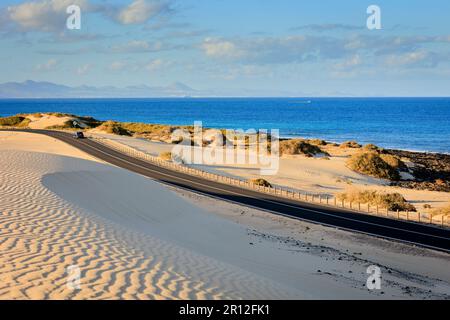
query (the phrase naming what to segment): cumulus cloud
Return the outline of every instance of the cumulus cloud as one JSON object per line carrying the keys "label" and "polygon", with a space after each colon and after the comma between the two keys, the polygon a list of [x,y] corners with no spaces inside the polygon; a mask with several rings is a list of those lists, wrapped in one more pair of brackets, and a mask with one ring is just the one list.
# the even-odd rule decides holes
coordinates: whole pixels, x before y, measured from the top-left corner
{"label": "cumulus cloud", "polygon": [[3,16],[19,30],[28,31],[53,32],[58,32],[63,31],[66,27],[66,18],[67,20],[66,8],[71,5],[78,5],[83,11],[87,11],[91,8],[86,0],[40,0],[42,1],[25,2],[21,4],[7,7],[6,12]]}
{"label": "cumulus cloud", "polygon": [[362,64],[362,60],[360,55],[358,54],[356,54],[343,61],[338,63],[335,65],[335,69],[342,70],[349,70],[361,65]]}
{"label": "cumulus cloud", "polygon": [[120,61],[113,61],[109,66],[109,70],[114,71],[120,71],[124,69],[127,65],[126,62]]}
{"label": "cumulus cloud", "polygon": [[57,66],[58,62],[56,59],[49,59],[49,60],[43,63],[39,64],[36,65],[35,70],[38,71],[50,71],[54,69]]}
{"label": "cumulus cloud", "polygon": [[85,74],[91,69],[92,65],[90,64],[85,64],[81,66],[79,66],[76,70],[77,74],[79,75],[83,75]]}
{"label": "cumulus cloud", "polygon": [[110,52],[117,53],[138,53],[153,52],[157,52],[172,49],[172,46],[164,42],[158,40],[153,42],[149,41],[141,40],[133,40],[123,44],[116,45],[110,48]]}
{"label": "cumulus cloud", "polygon": [[211,38],[206,38],[203,42],[201,46],[204,51],[206,55],[213,57],[237,58],[242,56],[246,53],[243,49],[239,48],[237,44],[236,44],[231,41],[217,39]]}
{"label": "cumulus cloud", "polygon": [[170,67],[173,64],[169,61],[168,61],[161,59],[155,59],[146,64],[145,69],[148,71],[155,71],[164,68]]}
{"label": "cumulus cloud", "polygon": [[0,25],[4,31],[31,31],[57,33],[66,31],[66,20],[68,16],[66,12],[67,7],[71,5],[78,5],[81,9],[82,14],[94,12],[98,13],[118,23],[125,25],[141,24],[146,22],[158,15],[171,12],[171,0],[135,0],[125,6],[101,5],[89,2],[89,0],[38,0],[34,1],[28,1],[15,5],[0,10]]}
{"label": "cumulus cloud", "polygon": [[435,67],[439,62],[448,61],[448,55],[441,55],[431,49],[438,43],[448,44],[448,36],[398,36],[356,35],[349,37],[337,37],[310,35],[297,35],[295,36],[273,37],[256,37],[224,39],[218,38],[206,38],[200,46],[206,56],[225,61],[232,61],[247,64],[285,64],[318,61],[335,60],[334,67],[338,69],[344,69],[355,68],[361,65],[362,60],[375,63],[385,57],[388,64],[404,66],[412,65],[424,67]]}
{"label": "cumulus cloud", "polygon": [[333,31],[350,31],[361,30],[365,28],[365,24],[364,26],[360,26],[345,24],[309,24],[291,28],[290,30],[292,31],[307,30],[318,32]]}
{"label": "cumulus cloud", "polygon": [[203,42],[201,47],[207,56],[218,58],[224,58],[232,60],[239,60],[247,62],[266,64],[273,63],[294,63],[315,60],[319,58],[331,58],[341,56],[345,53],[344,43],[339,39],[328,37],[302,36],[290,36],[286,37],[270,37],[230,40],[206,38]]}
{"label": "cumulus cloud", "polygon": [[437,66],[443,59],[448,60],[448,57],[444,57],[436,53],[423,50],[421,50],[406,53],[399,55],[388,55],[385,61],[387,65],[392,66],[420,67],[421,68],[433,68]]}
{"label": "cumulus cloud", "polygon": [[171,12],[170,3],[167,1],[159,1],[155,0],[151,1],[145,0],[134,0],[131,4],[122,9],[118,10],[116,17],[117,21],[124,25],[133,24],[141,24],[158,15],[162,13]]}

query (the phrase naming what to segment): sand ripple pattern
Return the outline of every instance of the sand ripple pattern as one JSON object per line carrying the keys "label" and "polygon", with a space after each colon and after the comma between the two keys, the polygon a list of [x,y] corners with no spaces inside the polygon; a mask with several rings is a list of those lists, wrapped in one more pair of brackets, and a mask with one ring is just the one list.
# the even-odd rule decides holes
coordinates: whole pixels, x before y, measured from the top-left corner
{"label": "sand ripple pattern", "polygon": [[[268,279],[223,262],[208,257],[152,236],[129,229],[78,207],[66,201],[45,187],[41,180],[44,175],[62,170],[68,170],[60,156],[20,151],[1,151],[0,159],[0,298],[6,299],[189,299],[292,298],[292,292]],[[67,275],[66,268],[71,265],[77,265],[81,271],[81,289],[72,289],[67,286]]]}

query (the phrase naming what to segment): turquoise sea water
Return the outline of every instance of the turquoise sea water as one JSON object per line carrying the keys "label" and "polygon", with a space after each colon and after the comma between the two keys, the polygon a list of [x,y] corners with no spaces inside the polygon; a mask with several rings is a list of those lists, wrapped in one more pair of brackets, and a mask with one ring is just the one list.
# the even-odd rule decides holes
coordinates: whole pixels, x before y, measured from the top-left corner
{"label": "turquoise sea water", "polygon": [[362,143],[371,143],[389,148],[450,153],[450,98],[215,98],[189,99],[167,98],[163,99],[58,99],[0,100],[0,117],[20,113],[47,112],[60,112],[92,116],[99,119],[180,125],[193,125],[194,121],[202,121],[205,127],[255,129],[279,129],[281,137],[293,137],[320,138],[337,142],[348,140],[356,140]]}

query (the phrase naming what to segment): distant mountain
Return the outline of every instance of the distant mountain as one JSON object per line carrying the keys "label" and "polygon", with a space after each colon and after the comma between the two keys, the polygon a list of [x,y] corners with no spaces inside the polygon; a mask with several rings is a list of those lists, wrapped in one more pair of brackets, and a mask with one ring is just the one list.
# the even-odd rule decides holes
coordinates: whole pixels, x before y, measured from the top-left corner
{"label": "distant mountain", "polygon": [[16,82],[12,82],[0,84],[0,98],[139,98],[162,97],[178,97],[201,96],[200,92],[182,83],[178,82],[168,86],[152,87],[144,85],[140,86],[129,86],[124,88],[120,88],[111,86],[98,87],[86,86],[71,87],[47,82],[38,82],[29,80],[21,83]]}

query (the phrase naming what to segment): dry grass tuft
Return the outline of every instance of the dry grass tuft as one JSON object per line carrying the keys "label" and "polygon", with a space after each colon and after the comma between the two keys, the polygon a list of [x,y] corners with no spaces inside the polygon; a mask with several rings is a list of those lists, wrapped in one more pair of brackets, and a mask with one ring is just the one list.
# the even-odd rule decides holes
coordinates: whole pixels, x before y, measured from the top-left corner
{"label": "dry grass tuft", "polygon": [[107,133],[120,135],[131,136],[130,132],[123,127],[121,123],[113,121],[106,121],[99,126],[98,129],[103,131]]}
{"label": "dry grass tuft", "polygon": [[323,154],[329,156],[329,154],[316,145],[311,144],[304,140],[300,139],[294,139],[288,140],[280,141],[279,145],[280,155],[293,155],[302,154],[311,157],[317,154]]}
{"label": "dry grass tuft", "polygon": [[249,180],[249,182],[255,185],[267,187],[272,187],[272,186],[267,180],[260,178],[256,178],[258,179],[253,179]]}
{"label": "dry grass tuft", "polygon": [[342,148],[361,148],[361,145],[355,141],[347,141],[340,144],[341,149]]}
{"label": "dry grass tuft", "polygon": [[402,163],[402,162],[394,157],[385,155],[381,155],[376,152],[360,152],[351,156],[347,161],[347,166],[352,170],[364,174],[378,178],[393,180],[400,180],[400,175],[398,171]]}
{"label": "dry grass tuft", "polygon": [[438,208],[432,211],[432,215],[434,216],[435,215],[439,215],[450,216],[450,205],[447,206],[442,208]]}
{"label": "dry grass tuft", "polygon": [[159,154],[159,158],[166,161],[172,161],[172,153],[170,152],[162,152]]}
{"label": "dry grass tuft", "polygon": [[407,202],[401,194],[397,193],[382,193],[377,191],[369,190],[363,191],[352,191],[341,193],[336,196],[339,201],[345,200],[343,201],[349,202],[365,204],[369,204],[373,206],[377,205],[381,208],[385,208],[392,211],[416,211],[416,208],[411,204]]}
{"label": "dry grass tuft", "polygon": [[0,118],[0,126],[23,127],[27,126],[30,121],[30,120],[22,116],[8,116],[10,117],[6,117]]}

